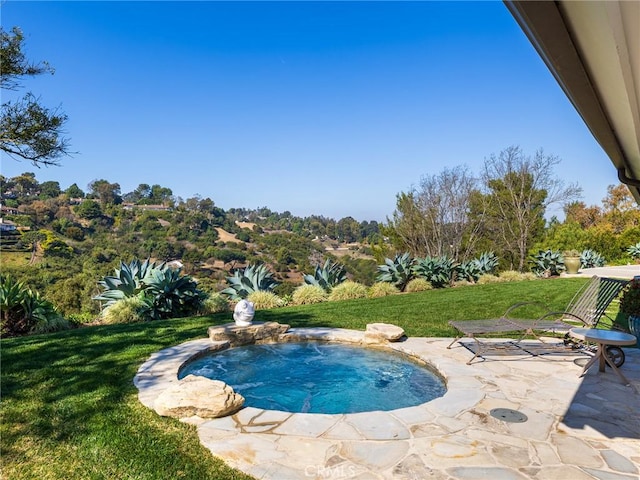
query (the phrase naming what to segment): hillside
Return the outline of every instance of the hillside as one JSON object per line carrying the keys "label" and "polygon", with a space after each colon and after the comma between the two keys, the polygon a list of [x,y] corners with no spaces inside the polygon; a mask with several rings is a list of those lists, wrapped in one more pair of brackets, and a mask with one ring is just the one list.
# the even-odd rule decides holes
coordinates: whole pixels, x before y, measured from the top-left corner
{"label": "hillside", "polygon": [[[286,294],[302,282],[302,273],[310,273],[327,258],[340,258],[352,278],[365,283],[373,283],[375,264],[369,245],[380,240],[377,222],[357,222],[350,217],[337,221],[317,216],[302,218],[292,216],[289,212],[279,213],[263,208],[255,210],[239,209],[221,210],[209,199],[140,198],[133,194],[120,195],[114,185],[102,180],[101,189],[86,194],[74,185],[63,192],[54,182],[39,183],[33,174],[24,174],[20,178],[2,179],[2,216],[0,238],[3,274],[11,274],[55,303],[66,314],[87,315],[97,313],[97,303],[90,298],[98,293],[97,281],[124,261],[148,258],[161,261],[175,261],[183,265],[183,271],[198,279],[201,288],[213,292],[226,287],[225,278],[235,269],[264,262],[282,284],[279,293]],[[168,193],[170,189],[149,189]]]}

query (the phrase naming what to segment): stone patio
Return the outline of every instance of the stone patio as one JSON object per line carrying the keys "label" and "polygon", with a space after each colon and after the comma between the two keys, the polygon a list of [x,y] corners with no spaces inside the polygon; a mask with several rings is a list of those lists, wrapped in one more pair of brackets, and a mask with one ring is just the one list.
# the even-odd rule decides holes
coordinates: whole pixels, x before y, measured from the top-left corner
{"label": "stone patio", "polygon": [[[640,348],[625,349],[627,359],[622,370],[632,384],[626,387],[613,372],[599,373],[595,367],[579,379],[587,355],[568,351],[534,356],[518,348],[502,348],[473,365],[465,365],[472,355],[469,344],[457,344],[451,349],[446,348],[451,338],[409,338],[388,347],[419,357],[435,366],[447,381],[447,393],[442,397],[418,406],[389,411],[336,415],[290,413],[245,407],[234,415],[210,420],[192,417],[181,420],[196,426],[202,444],[228,464],[259,479],[287,480],[306,479],[380,479],[421,480],[425,479],[568,480],[638,480],[640,470]],[[142,403],[151,408],[158,394],[177,381],[177,371],[185,361],[204,350],[220,348],[208,338],[189,342],[158,352],[142,365],[134,380]],[[336,329],[290,329],[288,333],[302,338],[364,343],[364,332]],[[515,423],[496,418],[489,413],[498,407],[526,415],[527,421]],[[527,350],[534,353],[539,345],[530,341]]]}

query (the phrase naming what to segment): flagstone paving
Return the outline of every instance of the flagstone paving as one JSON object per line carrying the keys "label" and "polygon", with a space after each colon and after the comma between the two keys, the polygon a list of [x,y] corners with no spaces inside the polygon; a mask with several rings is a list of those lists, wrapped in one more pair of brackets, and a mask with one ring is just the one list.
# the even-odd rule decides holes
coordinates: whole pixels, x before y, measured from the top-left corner
{"label": "flagstone paving", "polygon": [[[418,406],[395,410],[336,415],[290,413],[245,407],[234,415],[217,419],[186,418],[182,420],[196,426],[202,444],[230,465],[259,479],[288,480],[306,479],[493,480],[594,480],[638,480],[640,473],[640,348],[624,349],[628,359],[621,369],[632,384],[625,386],[611,370],[600,374],[595,367],[579,378],[586,354],[570,352],[533,356],[519,349],[500,350],[471,365],[467,365],[472,345],[447,347],[452,339],[432,338],[409,338],[388,347],[419,357],[433,365],[447,382],[447,392],[444,396]],[[171,383],[177,382],[177,370],[189,357],[213,346],[209,338],[190,342],[156,353],[141,367],[135,380],[141,402],[152,408],[156,396]],[[333,340],[360,341],[365,333],[338,329],[290,329],[305,338],[320,337]],[[521,423],[506,422],[489,414],[495,408],[509,409],[526,415],[527,420]]]}

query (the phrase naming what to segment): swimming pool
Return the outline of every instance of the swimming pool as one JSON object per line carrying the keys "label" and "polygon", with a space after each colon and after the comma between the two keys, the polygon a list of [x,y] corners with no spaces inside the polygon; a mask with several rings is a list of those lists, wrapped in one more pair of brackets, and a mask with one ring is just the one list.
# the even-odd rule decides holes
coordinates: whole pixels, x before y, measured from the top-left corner
{"label": "swimming pool", "polygon": [[362,412],[379,410],[384,411],[418,405],[445,395],[446,387],[441,377],[428,365],[415,361],[408,356],[387,349],[371,348],[345,344],[310,341],[310,342],[251,345],[229,349],[207,354],[189,362],[179,370],[179,379],[191,374],[224,381],[245,397],[245,406],[298,413],[322,413],[329,414]]}

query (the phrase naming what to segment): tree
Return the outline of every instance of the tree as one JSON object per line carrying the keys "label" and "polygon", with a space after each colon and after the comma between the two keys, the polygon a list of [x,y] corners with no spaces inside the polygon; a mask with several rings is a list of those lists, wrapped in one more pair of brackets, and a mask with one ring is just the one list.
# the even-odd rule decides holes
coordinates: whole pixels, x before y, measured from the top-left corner
{"label": "tree", "polygon": [[[58,165],[58,158],[69,154],[69,140],[63,136],[63,127],[68,117],[57,109],[48,109],[40,104],[40,99],[29,92],[17,99],[8,101],[2,104],[0,118],[0,149],[13,158],[29,160],[35,165]],[[21,86],[20,78],[27,76],[35,76],[47,73],[53,74],[54,70],[45,62],[35,64],[28,61],[24,55],[23,34],[17,26],[9,32],[0,27],[0,88],[8,90],[18,90]]]}
{"label": "tree", "polygon": [[396,209],[389,224],[395,232],[396,243],[400,250],[407,250],[416,256],[429,256],[434,257],[447,255],[457,259],[465,259],[470,254],[477,236],[477,223],[472,222],[469,212],[472,195],[476,188],[477,181],[470,173],[466,167],[459,166],[451,169],[444,169],[439,175],[423,176],[419,187],[414,189],[408,194],[402,193],[397,196]]}
{"label": "tree", "polygon": [[55,181],[46,181],[40,184],[40,199],[54,198],[58,196],[62,193],[60,187],[59,182]]}
{"label": "tree", "polygon": [[542,149],[538,150],[533,157],[526,156],[518,146],[511,146],[500,152],[497,157],[494,153],[485,161],[483,175],[484,193],[477,196],[475,210],[484,212],[485,235],[492,239],[505,257],[510,259],[510,268],[516,267],[519,271],[523,271],[529,248],[543,234],[544,224],[544,215],[548,206],[557,203],[565,204],[579,198],[582,189],[575,184],[565,187],[563,180],[553,177],[553,167],[561,161],[557,156],[544,154]]}
{"label": "tree", "polygon": [[604,220],[610,224],[615,233],[621,233],[626,229],[640,226],[640,209],[635,201],[628,188],[621,183],[616,186],[610,184],[607,189],[607,196],[603,200]]}
{"label": "tree", "polygon": [[593,206],[587,207],[585,203],[580,201],[576,201],[568,204],[564,207],[565,217],[565,222],[577,222],[584,230],[593,226],[599,223],[602,217],[602,210],[597,206]]}
{"label": "tree", "polygon": [[39,184],[33,172],[25,172],[18,176],[11,179],[11,182],[15,191],[18,196],[23,198],[37,194],[39,186]]}
{"label": "tree", "polygon": [[66,189],[64,193],[70,198],[84,198],[85,194],[83,190],[81,190],[75,182],[71,186]]}
{"label": "tree", "polygon": [[99,218],[103,213],[99,203],[98,203],[93,200],[84,200],[82,203],[75,207],[75,212],[78,216],[82,218],[89,219]]}
{"label": "tree", "polygon": [[118,204],[122,203],[122,199],[120,195],[120,185],[117,183],[110,183],[103,179],[98,180],[93,180],[88,186],[91,193],[96,197],[97,197],[102,205],[113,204]]}

